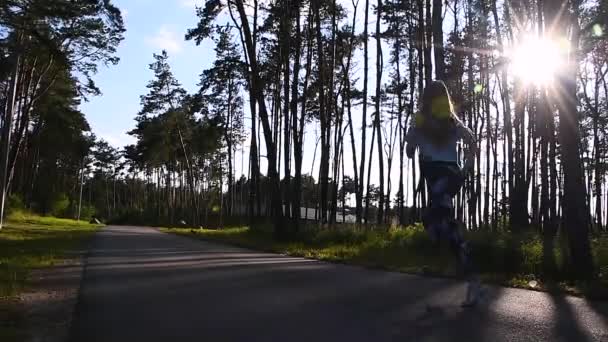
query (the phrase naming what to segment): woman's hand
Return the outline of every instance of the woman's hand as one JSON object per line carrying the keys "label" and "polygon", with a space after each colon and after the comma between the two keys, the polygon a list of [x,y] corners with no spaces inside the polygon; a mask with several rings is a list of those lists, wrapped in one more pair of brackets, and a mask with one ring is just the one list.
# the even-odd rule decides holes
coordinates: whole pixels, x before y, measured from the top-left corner
{"label": "woman's hand", "polygon": [[408,143],[406,147],[406,154],[408,158],[413,158],[415,155],[416,145],[414,145],[410,143]]}

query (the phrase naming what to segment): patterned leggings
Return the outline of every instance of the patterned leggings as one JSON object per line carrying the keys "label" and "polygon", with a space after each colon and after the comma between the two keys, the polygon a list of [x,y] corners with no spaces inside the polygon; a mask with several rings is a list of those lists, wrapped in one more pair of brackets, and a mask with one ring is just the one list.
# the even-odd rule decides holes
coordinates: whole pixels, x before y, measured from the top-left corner
{"label": "patterned leggings", "polygon": [[449,241],[450,248],[453,252],[460,260],[461,266],[465,277],[471,277],[474,272],[469,245],[464,239],[458,228],[458,222],[454,217],[452,199],[459,191],[462,185],[464,180],[459,167],[456,163],[432,162],[422,164],[422,171],[428,186],[431,203],[423,218],[423,223],[425,228],[434,242],[439,242],[440,238]]}

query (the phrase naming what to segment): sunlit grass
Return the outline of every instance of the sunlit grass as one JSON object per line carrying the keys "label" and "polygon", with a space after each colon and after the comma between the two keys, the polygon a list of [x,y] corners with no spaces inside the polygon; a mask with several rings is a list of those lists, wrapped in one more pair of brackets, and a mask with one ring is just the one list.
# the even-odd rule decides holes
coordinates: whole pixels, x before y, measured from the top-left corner
{"label": "sunlit grass", "polygon": [[88,222],[84,221],[79,221],[71,219],[60,218],[48,216],[41,216],[23,211],[17,210],[12,212],[11,213],[6,220],[10,223],[17,224],[30,224],[44,226],[50,226],[73,227],[84,227],[91,226]]}
{"label": "sunlit grass", "polygon": [[40,268],[52,266],[70,257],[69,253],[79,251],[83,246],[83,242],[92,236],[99,226],[73,220],[39,216],[24,212],[18,211],[12,213],[8,218],[7,223],[0,232],[0,341],[25,341],[27,334],[27,329],[23,321],[23,314],[16,296],[26,288],[28,283],[28,278],[32,270]]}
{"label": "sunlit grass", "polygon": [[[290,242],[280,242],[273,239],[272,232],[268,229],[253,229],[246,227],[237,227],[218,230],[202,229],[163,229],[167,232],[226,243],[254,249],[321,260],[366,266],[410,273],[440,276],[455,276],[459,274],[457,260],[452,256],[446,242],[439,246],[432,243],[420,225],[410,227],[375,230],[341,229],[307,230],[299,234]],[[469,232],[467,238],[471,244],[476,265],[485,281],[509,286],[528,288],[538,290],[552,290],[556,287],[560,290],[575,294],[580,294],[593,287],[593,296],[606,297],[605,285],[608,279],[608,237],[597,237],[592,240],[594,256],[600,272],[599,281],[590,286],[566,280],[565,274],[559,266],[564,262],[557,240],[554,255],[558,268],[553,275],[544,274],[544,259],[542,239],[535,233],[516,235],[509,232]]]}
{"label": "sunlit grass", "polygon": [[91,236],[99,226],[73,220],[43,217],[25,213],[20,213],[16,215],[12,215],[8,218],[8,222],[0,232],[0,299],[15,295],[24,288],[29,273],[32,269],[51,266],[66,258],[68,252],[75,251],[79,249],[83,240]]}
{"label": "sunlit grass", "polygon": [[279,242],[274,240],[271,232],[266,230],[252,229],[245,227],[218,230],[196,229],[165,229],[163,231],[233,244],[244,247],[259,249],[271,252],[328,261],[376,267],[415,273],[446,274],[456,274],[456,268],[445,248],[436,248],[420,227],[413,227],[409,229],[392,229],[387,232],[342,230],[313,230],[304,232],[291,242]]}

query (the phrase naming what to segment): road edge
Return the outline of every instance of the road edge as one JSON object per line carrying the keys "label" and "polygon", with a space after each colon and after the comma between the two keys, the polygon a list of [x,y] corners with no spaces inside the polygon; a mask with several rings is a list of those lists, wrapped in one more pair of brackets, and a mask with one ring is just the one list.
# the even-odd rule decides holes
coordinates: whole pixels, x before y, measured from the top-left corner
{"label": "road edge", "polygon": [[[73,324],[77,315],[83,281],[89,254],[97,232],[84,242],[79,250],[75,252],[73,257],[68,258],[58,265],[34,270],[31,276],[31,284],[25,292],[19,295],[20,302],[23,304],[27,334],[26,342],[64,342],[70,340]],[[53,286],[51,282],[59,280],[64,283],[60,286]]]}

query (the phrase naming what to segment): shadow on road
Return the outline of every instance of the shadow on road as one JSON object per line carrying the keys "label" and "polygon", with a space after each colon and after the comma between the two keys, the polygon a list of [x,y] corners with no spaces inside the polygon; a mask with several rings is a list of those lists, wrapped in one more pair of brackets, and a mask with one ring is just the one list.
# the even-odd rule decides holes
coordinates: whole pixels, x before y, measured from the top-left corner
{"label": "shadow on road", "polygon": [[393,323],[401,317],[406,319],[405,324],[411,325],[412,318],[423,310],[428,297],[441,292],[462,293],[462,284],[375,270],[261,253],[172,236],[149,230],[111,228],[105,230],[97,237],[86,268],[78,311],[72,332],[72,341],[124,341],[139,340],[158,341],[172,339],[183,341],[218,340],[242,341],[251,340],[288,340],[295,341],[328,340],[349,340],[354,341],[391,340],[395,332]]}
{"label": "shadow on road", "polygon": [[[151,229],[109,227],[97,236],[86,270],[77,315],[72,331],[72,341],[253,341],[520,341],[524,340],[589,341],[589,324],[581,324],[584,319],[579,317],[580,303],[573,305],[569,298],[550,298],[545,294],[490,286],[482,306],[466,310],[459,306],[464,297],[465,283],[454,280],[424,277],[263,253],[164,234]],[[427,312],[427,304],[441,309]]]}
{"label": "shadow on road", "polygon": [[[504,337],[500,337],[493,336],[493,325],[495,325],[495,316],[491,308],[494,302],[501,297],[502,289],[489,289],[482,303],[476,307],[472,308],[462,308],[457,301],[453,300],[445,304],[439,304],[419,315],[414,322],[412,330],[406,330],[404,334],[396,335],[401,341],[493,341],[504,340]],[[462,295],[464,287],[456,290]],[[448,289],[453,292],[455,289]],[[439,293],[440,296],[445,294]]]}
{"label": "shadow on road", "polygon": [[581,326],[580,318],[578,314],[573,311],[572,305],[567,298],[561,295],[550,295],[554,306],[554,325],[555,335],[560,337],[560,341],[573,341],[582,342],[593,341],[593,339],[585,332]]}

